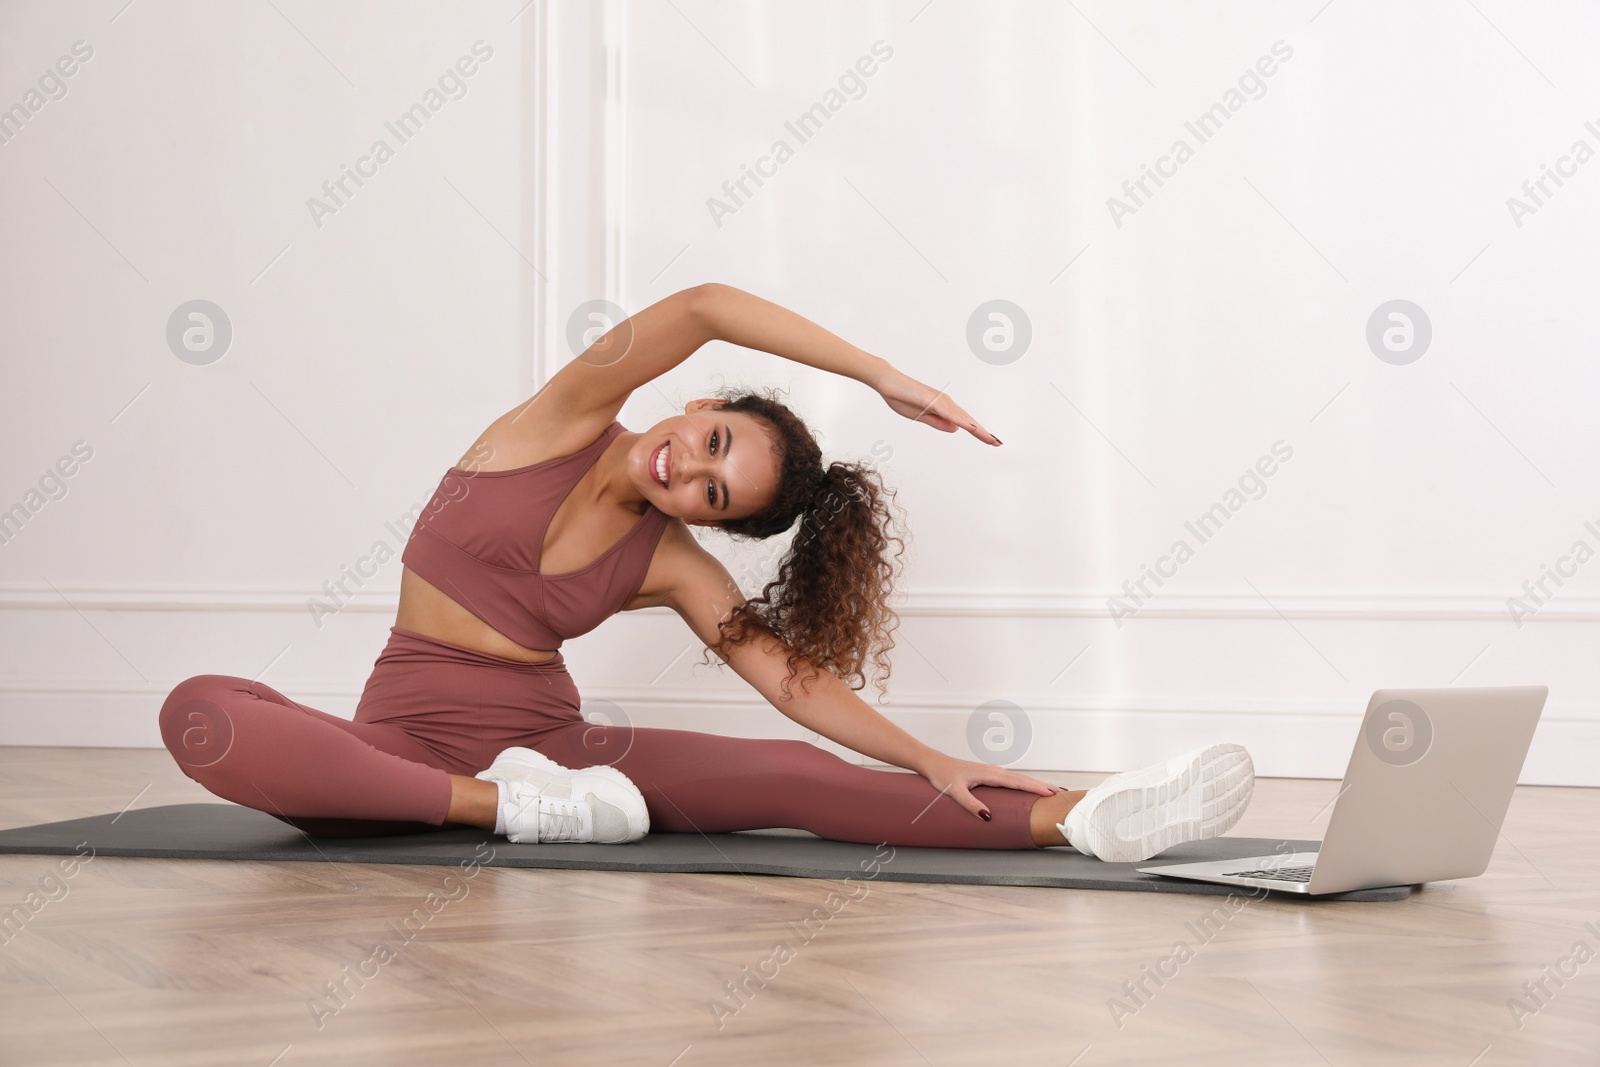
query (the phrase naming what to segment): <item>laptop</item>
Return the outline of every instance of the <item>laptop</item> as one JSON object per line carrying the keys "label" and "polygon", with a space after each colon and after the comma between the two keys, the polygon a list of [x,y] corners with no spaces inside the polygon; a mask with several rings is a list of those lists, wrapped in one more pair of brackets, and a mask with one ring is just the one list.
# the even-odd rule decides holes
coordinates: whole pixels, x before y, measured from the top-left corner
{"label": "laptop", "polygon": [[1488,865],[1549,689],[1545,686],[1378,690],[1372,695],[1321,845],[1317,851],[1290,852],[1228,860],[1142,866],[1141,873],[1314,895],[1479,876]]}

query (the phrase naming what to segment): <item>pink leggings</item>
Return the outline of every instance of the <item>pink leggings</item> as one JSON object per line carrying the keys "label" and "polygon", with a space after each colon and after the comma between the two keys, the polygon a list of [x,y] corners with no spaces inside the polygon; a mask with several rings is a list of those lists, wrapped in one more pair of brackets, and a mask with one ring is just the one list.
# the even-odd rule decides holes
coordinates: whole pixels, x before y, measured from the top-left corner
{"label": "pink leggings", "polygon": [[653,832],[715,832],[782,827],[806,830],[824,838],[873,844],[998,849],[1035,848],[1028,822],[1036,794],[1002,787],[977,786],[972,792],[992,812],[992,821],[980,820],[913,772],[861,768],[805,741],[736,738],[707,733],[591,723],[580,716],[579,694],[560,654],[545,663],[529,664],[471,650],[394,627],[365,687],[352,721],[297,703],[262,683],[224,675],[196,675],[175,686],[159,713],[163,740],[185,774],[225,800],[261,810],[314,836],[360,836],[444,829],[452,790],[447,774],[474,776],[508,746],[531,747],[569,769],[610,763],[628,776],[644,794]]}

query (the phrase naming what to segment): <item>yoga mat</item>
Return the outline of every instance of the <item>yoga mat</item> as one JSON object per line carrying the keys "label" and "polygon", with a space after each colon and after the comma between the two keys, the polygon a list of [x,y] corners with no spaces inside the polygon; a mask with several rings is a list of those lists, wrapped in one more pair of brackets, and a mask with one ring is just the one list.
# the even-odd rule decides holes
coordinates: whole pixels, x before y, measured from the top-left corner
{"label": "yoga mat", "polygon": [[[654,833],[625,845],[517,844],[478,828],[461,827],[421,833],[359,838],[312,837],[263,812],[235,804],[195,803],[153,807],[0,831],[0,854],[76,855],[85,841],[97,856],[444,865],[475,861],[484,866],[680,873],[734,873],[819,878],[1145,891],[1207,895],[1255,892],[1243,887],[1169,879],[1137,873],[1135,864],[1106,863],[1064,847],[1041,850],[981,850],[872,845],[824,840],[800,831],[775,830],[712,834]],[[1159,859],[1174,862],[1237,858],[1314,849],[1319,843],[1226,836],[1167,849]],[[1273,891],[1278,899],[1386,901],[1407,898],[1414,886],[1396,886],[1315,897]]]}

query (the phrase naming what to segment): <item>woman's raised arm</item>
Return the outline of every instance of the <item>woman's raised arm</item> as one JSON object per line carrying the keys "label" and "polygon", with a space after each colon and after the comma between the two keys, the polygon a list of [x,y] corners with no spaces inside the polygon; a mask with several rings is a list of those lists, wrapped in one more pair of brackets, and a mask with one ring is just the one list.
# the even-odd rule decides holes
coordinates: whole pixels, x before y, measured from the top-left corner
{"label": "woman's raised arm", "polygon": [[719,283],[708,283],[699,287],[698,312],[714,338],[762,351],[861,382],[877,391],[883,380],[895,371],[885,359],[868,353],[791,310],[731,286]]}
{"label": "woman's raised arm", "polygon": [[612,327],[574,360],[562,367],[536,395],[506,418],[516,424],[524,413],[542,404],[561,412],[563,417],[605,423],[614,418],[633,391],[678,366],[710,340],[720,340],[769,353],[862,382],[877,391],[892,410],[905,417],[950,433],[962,428],[991,445],[1000,443],[947,395],[905,375],[881,357],[870,354],[791,310],[723,283],[706,283],[672,294]]}
{"label": "woman's raised arm", "polygon": [[721,340],[771,353],[820,369],[857,380],[873,388],[894,372],[886,360],[870,354],[786,308],[722,283],[706,283],[672,294],[612,327],[578,357],[558,371],[542,391],[568,408],[612,418],[633,391],[678,366],[709,340]]}
{"label": "woman's raised arm", "polygon": [[873,388],[896,413],[950,433],[963,428],[988,444],[1001,444],[948,396],[900,372],[886,360],[866,352],[798,314],[733,287],[714,282],[699,286],[698,313],[714,338],[769,353],[856,380]]}

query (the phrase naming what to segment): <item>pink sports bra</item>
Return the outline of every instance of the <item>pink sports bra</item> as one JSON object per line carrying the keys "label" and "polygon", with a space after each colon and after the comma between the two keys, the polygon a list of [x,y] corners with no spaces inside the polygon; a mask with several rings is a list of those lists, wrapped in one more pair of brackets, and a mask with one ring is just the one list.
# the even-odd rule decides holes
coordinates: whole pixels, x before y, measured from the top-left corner
{"label": "pink sports bra", "polygon": [[564,640],[589,632],[624,605],[641,587],[668,516],[651,504],[630,531],[585,568],[560,574],[539,574],[540,554],[548,526],[564,499],[624,427],[614,420],[594,443],[575,453],[512,470],[468,472],[451,467],[411,532],[401,562],[501,634],[529,649],[555,651]]}

